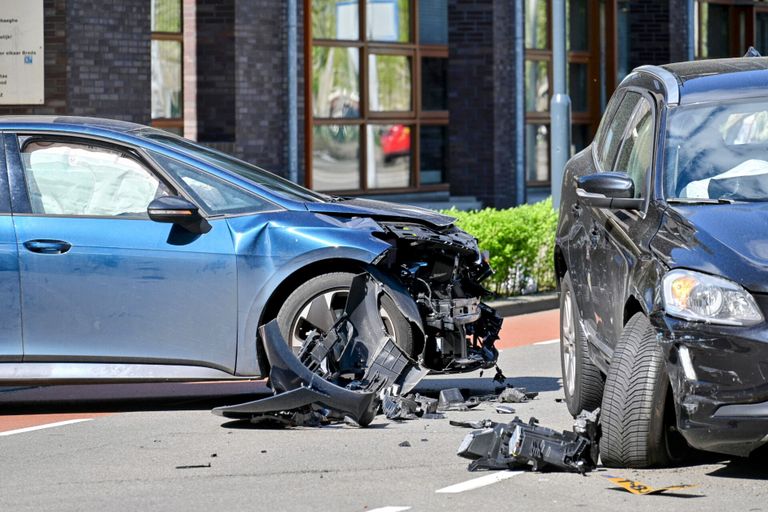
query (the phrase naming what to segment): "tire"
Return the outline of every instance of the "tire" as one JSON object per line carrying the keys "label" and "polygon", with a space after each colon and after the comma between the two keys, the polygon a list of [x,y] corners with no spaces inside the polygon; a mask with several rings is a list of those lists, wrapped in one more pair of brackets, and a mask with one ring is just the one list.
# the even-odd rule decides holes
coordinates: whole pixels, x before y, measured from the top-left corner
{"label": "tire", "polygon": [[[315,329],[324,334],[342,314],[350,286],[356,274],[343,272],[321,274],[300,285],[286,300],[279,310],[277,317],[278,325],[283,336],[298,352],[309,330]],[[394,339],[396,344],[410,356],[413,356],[414,343],[410,324],[389,296],[385,294],[380,297],[380,311],[387,331]],[[313,305],[317,309],[310,314]],[[326,307],[321,308],[324,300]]]}
{"label": "tire", "polygon": [[664,364],[663,353],[649,320],[641,313],[637,313],[629,321],[624,328],[614,353],[606,381],[601,413],[602,435],[600,442],[601,461],[605,466],[620,468],[642,468],[666,466],[681,458],[680,444],[681,436],[674,431],[674,410],[670,405],[671,394]]}
{"label": "tire", "polygon": [[586,338],[580,326],[580,318],[569,273],[566,273],[561,283],[560,306],[560,355],[563,384],[565,399],[569,412],[575,417],[583,410],[592,411],[599,407],[602,401],[604,385],[603,375],[590,358]]}

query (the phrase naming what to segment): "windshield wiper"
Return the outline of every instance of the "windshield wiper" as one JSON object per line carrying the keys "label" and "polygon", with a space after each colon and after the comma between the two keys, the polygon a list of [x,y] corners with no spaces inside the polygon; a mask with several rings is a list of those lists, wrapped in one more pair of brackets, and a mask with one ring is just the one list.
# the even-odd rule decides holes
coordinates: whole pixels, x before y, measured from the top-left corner
{"label": "windshield wiper", "polygon": [[725,198],[670,198],[666,200],[668,204],[732,204],[737,202],[736,200]]}

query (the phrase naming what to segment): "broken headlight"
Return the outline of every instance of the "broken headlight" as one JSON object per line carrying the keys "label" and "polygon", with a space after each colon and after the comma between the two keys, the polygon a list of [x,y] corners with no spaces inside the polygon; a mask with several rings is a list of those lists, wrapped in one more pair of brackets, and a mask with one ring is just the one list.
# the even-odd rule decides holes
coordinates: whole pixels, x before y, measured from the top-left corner
{"label": "broken headlight", "polygon": [[669,315],[689,320],[718,324],[746,326],[763,322],[763,316],[751,294],[738,284],[722,278],[687,270],[678,269],[668,272],[663,279],[663,295],[665,311]]}

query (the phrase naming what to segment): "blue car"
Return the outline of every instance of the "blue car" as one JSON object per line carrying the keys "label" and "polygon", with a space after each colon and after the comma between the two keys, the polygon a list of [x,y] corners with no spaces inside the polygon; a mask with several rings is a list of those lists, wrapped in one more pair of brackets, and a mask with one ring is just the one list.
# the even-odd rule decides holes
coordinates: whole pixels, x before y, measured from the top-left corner
{"label": "blue car", "polygon": [[[461,371],[494,365],[497,354],[493,346],[495,315],[479,301],[485,291],[479,283],[492,272],[473,238],[453,225],[453,219],[429,210],[362,199],[335,197],[313,192],[247,163],[163,131],[136,124],[102,119],[66,117],[0,117],[0,316],[0,383],[38,383],[226,379],[267,375],[269,369],[257,328],[276,318],[282,335],[297,351],[310,334],[328,332],[342,312],[354,276],[369,271],[386,281],[389,292],[380,298],[379,312],[389,335],[408,356],[431,370]],[[411,301],[420,317],[406,316],[391,296]]]}

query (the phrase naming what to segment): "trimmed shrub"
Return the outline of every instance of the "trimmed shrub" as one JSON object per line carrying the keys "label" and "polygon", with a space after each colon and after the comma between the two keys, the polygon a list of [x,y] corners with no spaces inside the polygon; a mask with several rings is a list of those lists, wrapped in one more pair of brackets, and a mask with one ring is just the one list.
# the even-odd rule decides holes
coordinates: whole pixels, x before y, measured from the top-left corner
{"label": "trimmed shrub", "polygon": [[554,254],[554,245],[558,213],[553,209],[551,198],[542,202],[501,210],[490,208],[469,212],[453,209],[442,212],[457,219],[457,225],[478,239],[481,250],[488,251],[490,256],[490,262],[496,273],[483,284],[499,295],[515,295],[555,289]]}

